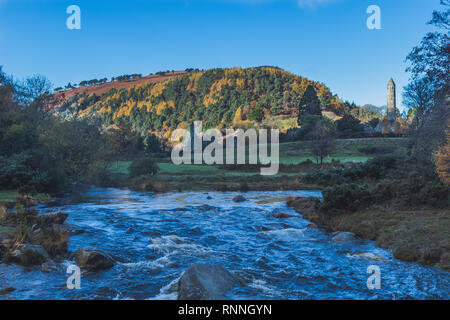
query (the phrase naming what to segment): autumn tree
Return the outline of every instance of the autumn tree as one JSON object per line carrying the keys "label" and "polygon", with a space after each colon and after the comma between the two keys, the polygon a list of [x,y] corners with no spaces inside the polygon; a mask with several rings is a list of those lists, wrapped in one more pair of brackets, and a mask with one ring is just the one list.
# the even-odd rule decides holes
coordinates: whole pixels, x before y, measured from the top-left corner
{"label": "autumn tree", "polygon": [[234,126],[239,126],[242,121],[242,109],[239,107],[238,107],[235,114],[233,121]]}

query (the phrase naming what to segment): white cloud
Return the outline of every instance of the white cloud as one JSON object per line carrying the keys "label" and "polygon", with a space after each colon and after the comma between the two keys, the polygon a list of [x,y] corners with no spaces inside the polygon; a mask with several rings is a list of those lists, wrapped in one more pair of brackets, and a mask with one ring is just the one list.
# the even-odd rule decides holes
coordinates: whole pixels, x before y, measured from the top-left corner
{"label": "white cloud", "polygon": [[298,0],[298,6],[301,8],[305,8],[314,9],[318,7],[319,6],[327,4],[336,1],[334,0]]}

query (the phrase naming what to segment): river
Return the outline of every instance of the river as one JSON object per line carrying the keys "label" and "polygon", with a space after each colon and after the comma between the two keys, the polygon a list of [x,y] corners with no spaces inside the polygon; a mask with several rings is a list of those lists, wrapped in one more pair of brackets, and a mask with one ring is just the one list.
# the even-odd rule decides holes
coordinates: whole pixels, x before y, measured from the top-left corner
{"label": "river", "polygon": [[[15,265],[0,264],[0,287],[14,287],[15,291],[0,299],[177,299],[177,280],[192,263],[218,264],[235,273],[243,284],[229,293],[228,299],[449,299],[450,273],[396,260],[390,252],[377,248],[373,241],[361,240],[334,242],[331,235],[322,230],[307,227],[311,223],[286,205],[286,198],[298,196],[321,196],[320,191],[301,191],[249,192],[243,195],[249,200],[241,203],[232,202],[235,192],[196,192],[155,194],[116,189],[105,189],[85,186],[70,195],[38,207],[42,214],[51,211],[62,211],[69,214],[67,222],[70,226],[85,230],[82,234],[70,237],[68,250],[75,251],[79,248],[96,248],[111,254],[118,263],[110,270],[94,273],[82,273],[80,290],[70,290],[66,288],[67,268],[73,261],[60,261],[56,263],[56,270],[50,273],[43,273],[40,267],[25,268]],[[381,271],[381,289],[367,289],[367,267],[377,265]],[[292,215],[287,219],[276,219],[273,214],[278,212]]]}

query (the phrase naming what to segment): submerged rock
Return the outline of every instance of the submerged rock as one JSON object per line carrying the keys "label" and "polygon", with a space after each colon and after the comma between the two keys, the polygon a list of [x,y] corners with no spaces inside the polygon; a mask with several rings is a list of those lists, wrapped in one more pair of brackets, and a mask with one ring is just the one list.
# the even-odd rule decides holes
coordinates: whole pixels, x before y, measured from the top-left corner
{"label": "submerged rock", "polygon": [[258,232],[263,232],[270,231],[271,229],[267,227],[263,226],[257,226],[255,227]]}
{"label": "submerged rock", "polygon": [[11,261],[24,266],[28,266],[41,264],[46,261],[50,257],[46,251],[41,245],[22,244],[18,246],[11,252],[10,257]]}
{"label": "submerged rock", "polygon": [[352,241],[356,239],[354,234],[350,232],[338,232],[332,237],[332,241],[337,242],[343,242]]}
{"label": "submerged rock", "polygon": [[15,288],[11,287],[7,287],[9,288],[0,289],[0,295],[7,295],[13,292],[14,290],[15,292]]}
{"label": "submerged rock", "polygon": [[215,300],[224,299],[227,292],[239,284],[239,280],[232,274],[221,266],[201,264],[194,264],[187,269],[178,282],[178,300]]}
{"label": "submerged rock", "polygon": [[292,218],[292,216],[285,213],[279,212],[274,214],[273,213],[273,217],[279,219],[283,219]]}
{"label": "submerged rock", "polygon": [[57,267],[55,263],[53,262],[48,262],[41,264],[41,271],[44,273],[50,273],[54,271],[57,271]]}
{"label": "submerged rock", "polygon": [[233,200],[235,202],[239,202],[237,203],[242,202],[243,202],[247,200],[244,196],[240,195],[238,195],[234,197]]}
{"label": "submerged rock", "polygon": [[98,271],[107,269],[112,268],[115,264],[113,259],[106,253],[100,250],[83,248],[78,250],[75,255],[75,261],[79,267],[87,271]]}
{"label": "submerged rock", "polygon": [[353,255],[356,257],[363,258],[376,261],[385,261],[388,259],[385,257],[380,255],[373,252],[358,252]]}
{"label": "submerged rock", "polygon": [[216,209],[216,208],[209,205],[205,205],[207,204],[203,205],[202,205],[198,207],[198,210],[201,211],[208,211]]}

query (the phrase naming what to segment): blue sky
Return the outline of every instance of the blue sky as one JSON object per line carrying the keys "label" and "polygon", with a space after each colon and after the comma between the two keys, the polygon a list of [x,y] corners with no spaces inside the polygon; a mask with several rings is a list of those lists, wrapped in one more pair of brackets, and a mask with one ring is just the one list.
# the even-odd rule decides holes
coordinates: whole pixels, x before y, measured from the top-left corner
{"label": "blue sky", "polygon": [[[439,0],[130,0],[123,1],[111,0],[0,0],[0,63],[6,72],[20,78],[35,74],[44,74],[56,87],[91,79],[134,73],[148,74],[163,70],[183,70],[189,67],[198,68],[273,65],[324,83],[342,98],[363,105],[368,103],[379,105],[386,105],[386,88],[389,78],[393,76],[399,90],[407,83],[408,75],[405,71],[405,57],[410,51],[432,27],[426,24],[434,9],[439,8]],[[370,30],[366,27],[367,7],[374,4],[381,8],[381,30]],[[81,30],[68,30],[66,7],[75,4],[81,8]],[[396,92],[400,100],[402,92]]]}

